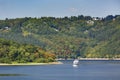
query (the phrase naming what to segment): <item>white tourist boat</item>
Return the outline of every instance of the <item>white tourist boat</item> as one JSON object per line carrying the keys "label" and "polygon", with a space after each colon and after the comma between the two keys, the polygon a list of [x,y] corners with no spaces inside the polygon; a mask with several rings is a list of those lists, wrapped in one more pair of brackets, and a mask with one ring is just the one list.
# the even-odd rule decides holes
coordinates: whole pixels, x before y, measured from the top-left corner
{"label": "white tourist boat", "polygon": [[77,67],[79,64],[79,60],[77,59],[76,58],[73,62],[73,67]]}

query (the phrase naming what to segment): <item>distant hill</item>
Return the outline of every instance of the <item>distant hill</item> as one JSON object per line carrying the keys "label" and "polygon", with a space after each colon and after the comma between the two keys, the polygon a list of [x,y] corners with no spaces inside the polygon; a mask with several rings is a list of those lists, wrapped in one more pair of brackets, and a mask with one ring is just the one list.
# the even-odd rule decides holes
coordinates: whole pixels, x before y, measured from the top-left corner
{"label": "distant hill", "polygon": [[120,58],[120,35],[119,37],[120,31],[120,16],[118,15],[115,16],[109,15],[108,16],[104,18],[94,17],[80,15],[78,16],[74,16],[61,18],[49,17],[33,18],[29,17],[12,19],[0,20],[0,37],[8,40],[12,40],[18,43],[23,44],[27,44],[32,45],[39,46],[45,50],[53,53],[57,55],[57,58],[74,58],[78,57],[95,58]]}

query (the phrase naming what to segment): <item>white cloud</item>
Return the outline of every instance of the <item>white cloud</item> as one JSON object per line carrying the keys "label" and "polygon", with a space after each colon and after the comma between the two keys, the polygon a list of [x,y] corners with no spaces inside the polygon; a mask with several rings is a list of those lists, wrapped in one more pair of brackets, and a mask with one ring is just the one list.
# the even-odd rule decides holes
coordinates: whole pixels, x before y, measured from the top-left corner
{"label": "white cloud", "polygon": [[70,8],[69,10],[72,12],[78,12],[78,9],[76,8]]}

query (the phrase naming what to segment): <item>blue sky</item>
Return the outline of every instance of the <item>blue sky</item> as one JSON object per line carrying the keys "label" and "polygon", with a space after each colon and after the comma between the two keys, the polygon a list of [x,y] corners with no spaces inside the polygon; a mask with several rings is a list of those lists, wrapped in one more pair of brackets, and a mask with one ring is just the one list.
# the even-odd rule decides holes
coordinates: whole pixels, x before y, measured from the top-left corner
{"label": "blue sky", "polygon": [[96,17],[104,17],[108,15],[119,15],[120,13],[120,0],[0,0],[0,19],[10,18],[14,18],[29,17],[38,17],[47,16],[58,17],[71,16],[75,16],[82,15]]}

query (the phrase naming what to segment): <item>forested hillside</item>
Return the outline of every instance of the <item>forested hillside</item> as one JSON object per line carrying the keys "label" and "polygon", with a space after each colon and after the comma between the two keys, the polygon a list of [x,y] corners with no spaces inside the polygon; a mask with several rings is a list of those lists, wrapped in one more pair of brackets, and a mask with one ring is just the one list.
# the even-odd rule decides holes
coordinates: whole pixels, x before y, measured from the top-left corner
{"label": "forested hillside", "polygon": [[54,62],[55,60],[55,55],[50,53],[51,52],[47,52],[41,48],[37,46],[30,45],[24,44],[19,44],[15,42],[8,40],[10,41],[3,39],[0,38],[0,63],[25,63],[32,62],[41,63]]}
{"label": "forested hillside", "polygon": [[[56,54],[56,57],[59,58],[69,58],[84,57],[97,58],[95,57],[102,58],[119,58],[120,56],[120,16],[118,15],[114,16],[110,15],[104,18],[94,17],[80,15],[78,16],[74,16],[61,18],[49,17],[34,18],[28,17],[22,18],[10,19],[0,20],[0,37],[5,39],[7,40],[11,40],[18,43],[22,45],[23,44],[38,46],[44,49],[45,51],[50,52]],[[13,45],[15,44],[11,43],[11,47]],[[5,52],[3,53],[7,55],[7,52]],[[4,49],[5,48],[0,48],[0,49]],[[2,53],[1,50],[0,53]],[[13,54],[15,53],[13,52],[12,52]]]}

